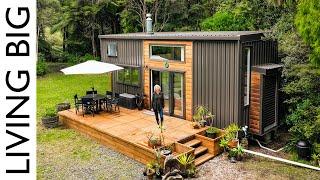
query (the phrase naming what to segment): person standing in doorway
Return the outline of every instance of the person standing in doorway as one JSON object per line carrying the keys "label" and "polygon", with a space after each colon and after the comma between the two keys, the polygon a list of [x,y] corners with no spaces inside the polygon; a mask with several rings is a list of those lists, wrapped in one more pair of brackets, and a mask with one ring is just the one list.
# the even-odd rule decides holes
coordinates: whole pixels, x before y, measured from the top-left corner
{"label": "person standing in doorway", "polygon": [[[161,91],[161,87],[159,85],[155,85],[154,88],[154,92],[152,96],[152,107],[155,114],[155,117],[158,125],[161,126],[163,125],[163,115],[164,101],[164,97],[162,92]],[[160,122],[159,119],[159,115],[160,117]]]}

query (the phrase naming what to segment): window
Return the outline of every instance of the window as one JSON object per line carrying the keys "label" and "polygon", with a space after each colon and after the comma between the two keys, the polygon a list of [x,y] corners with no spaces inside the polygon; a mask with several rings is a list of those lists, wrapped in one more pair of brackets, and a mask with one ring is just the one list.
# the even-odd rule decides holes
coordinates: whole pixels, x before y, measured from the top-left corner
{"label": "window", "polygon": [[250,83],[251,69],[251,65],[250,67],[251,61],[251,57],[250,48],[245,48],[245,54],[244,54],[245,56],[244,61],[245,59],[244,72],[244,106],[249,105],[250,88]]}
{"label": "window", "polygon": [[120,83],[128,85],[139,86],[140,84],[140,68],[136,67],[124,67],[124,69],[119,71],[118,70],[117,77],[117,83]]}
{"label": "window", "polygon": [[154,59],[161,60],[165,59],[169,60],[180,61],[184,61],[184,46],[177,46],[171,45],[173,46],[167,45],[151,45],[150,48],[150,59]]}
{"label": "window", "polygon": [[116,57],[117,55],[117,44],[115,43],[109,43],[107,49],[107,53],[109,57]]}

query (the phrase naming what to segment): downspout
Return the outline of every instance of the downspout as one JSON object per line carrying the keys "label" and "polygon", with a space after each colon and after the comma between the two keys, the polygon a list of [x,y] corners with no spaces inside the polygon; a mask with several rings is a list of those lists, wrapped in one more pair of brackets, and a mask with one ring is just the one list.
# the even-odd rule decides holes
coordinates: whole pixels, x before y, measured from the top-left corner
{"label": "downspout", "polygon": [[267,155],[262,153],[256,152],[250,150],[244,149],[244,152],[250,154],[257,155],[255,156],[260,156],[266,158],[267,158],[278,161],[289,164],[297,166],[311,169],[315,170],[320,171],[320,168],[318,167],[313,166],[297,162],[281,158],[272,156],[271,155]]}

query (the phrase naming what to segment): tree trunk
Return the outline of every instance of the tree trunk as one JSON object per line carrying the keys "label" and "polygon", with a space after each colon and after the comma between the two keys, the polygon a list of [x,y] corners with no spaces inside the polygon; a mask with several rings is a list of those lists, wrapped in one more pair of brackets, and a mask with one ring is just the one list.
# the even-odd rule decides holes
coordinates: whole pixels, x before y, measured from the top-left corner
{"label": "tree trunk", "polygon": [[97,51],[95,41],[95,37],[94,28],[92,28],[92,34],[91,38],[92,46],[92,52],[94,57],[98,56],[97,55]]}

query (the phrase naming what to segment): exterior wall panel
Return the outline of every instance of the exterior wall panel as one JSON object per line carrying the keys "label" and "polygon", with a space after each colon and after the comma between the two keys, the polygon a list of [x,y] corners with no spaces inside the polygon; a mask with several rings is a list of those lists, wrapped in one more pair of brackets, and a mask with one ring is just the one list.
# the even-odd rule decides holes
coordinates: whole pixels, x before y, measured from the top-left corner
{"label": "exterior wall panel", "polygon": [[[127,93],[134,94],[143,92],[143,58],[143,47],[142,40],[123,40],[125,39],[117,40],[106,39],[102,39],[100,40],[101,46],[101,55],[102,61],[103,61],[119,65],[128,66],[136,66],[141,68],[141,76],[140,74],[141,83],[139,87],[137,86],[133,86],[117,83],[115,74],[113,74],[112,82],[113,86],[113,92],[122,93]],[[110,43],[117,43],[117,57],[108,57],[107,52],[107,45]]]}
{"label": "exterior wall panel", "polygon": [[239,47],[237,41],[193,41],[193,77],[194,81],[193,86],[193,106],[203,105],[209,108],[215,115],[214,125],[220,128],[224,128],[231,123],[239,123],[240,118],[239,115],[240,99],[239,88],[239,65],[240,67],[239,58]]}
{"label": "exterior wall panel", "polygon": [[[180,72],[184,73],[184,90],[185,114],[185,120],[192,120],[192,106],[193,102],[192,95],[192,88],[193,84],[192,73],[192,63],[193,53],[192,49],[193,49],[191,41],[160,41],[148,40],[144,40],[143,44],[144,56],[144,67],[145,65],[144,72],[144,93],[146,96],[146,102],[145,100],[146,107],[150,107],[150,100],[151,96],[150,91],[150,70],[160,70],[174,72]],[[169,68],[164,68],[164,62],[157,60],[151,60],[149,55],[150,51],[149,47],[152,44],[179,45],[183,45],[185,48],[184,62],[174,61],[169,61]]]}
{"label": "exterior wall panel", "polygon": [[[279,63],[278,54],[278,46],[276,41],[270,40],[257,40],[259,41],[255,41],[245,42],[241,43],[241,47],[240,49],[244,50],[244,47],[251,47],[252,54],[251,63],[251,67],[257,65],[272,63],[278,64]],[[250,105],[245,107],[243,105],[243,97],[242,99],[242,106],[240,106],[244,108],[241,109],[242,125],[248,125],[249,123],[249,113]],[[241,72],[242,76],[239,77],[243,78],[239,81],[242,83],[241,88],[242,92],[241,93],[241,97],[245,96],[243,91],[244,85],[244,72]],[[244,56],[239,56],[242,57],[242,65],[244,65],[245,61]]]}

